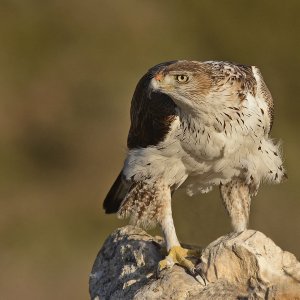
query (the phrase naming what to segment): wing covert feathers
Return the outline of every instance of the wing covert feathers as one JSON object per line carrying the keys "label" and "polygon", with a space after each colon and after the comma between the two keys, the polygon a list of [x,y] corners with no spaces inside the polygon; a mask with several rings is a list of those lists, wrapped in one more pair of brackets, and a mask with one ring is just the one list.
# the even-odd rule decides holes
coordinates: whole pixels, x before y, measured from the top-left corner
{"label": "wing covert feathers", "polygon": [[263,79],[263,77],[260,71],[256,66],[255,68],[256,73],[257,77],[258,87],[258,92],[262,98],[263,98],[267,105],[268,109],[268,113],[270,120],[270,130],[268,131],[271,131],[274,120],[274,104],[272,96],[266,84]]}
{"label": "wing covert feathers", "polygon": [[127,144],[129,149],[136,148],[143,148],[152,145],[156,145],[163,140],[167,133],[169,132],[172,122],[176,116],[176,106],[170,97],[164,94],[150,90],[149,85],[154,73],[155,72],[165,65],[159,65],[149,70],[142,78],[137,85],[137,86],[132,99],[130,112],[131,114],[131,125],[128,137]]}

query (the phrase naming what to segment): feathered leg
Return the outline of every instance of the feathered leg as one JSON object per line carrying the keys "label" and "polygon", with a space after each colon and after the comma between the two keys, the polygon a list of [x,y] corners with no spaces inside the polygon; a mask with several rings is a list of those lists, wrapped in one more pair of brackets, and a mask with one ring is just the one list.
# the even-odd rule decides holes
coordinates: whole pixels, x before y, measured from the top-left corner
{"label": "feathered leg", "polygon": [[158,221],[162,229],[165,239],[167,251],[169,251],[172,247],[179,246],[180,246],[175,229],[174,223],[173,221],[171,203],[171,197],[169,189],[165,190],[163,194],[161,195],[164,199],[163,204],[163,206],[161,206],[161,213],[159,214]]}
{"label": "feathered leg", "polygon": [[231,219],[231,223],[234,231],[239,232],[243,231],[247,229],[249,217],[251,200],[249,186],[240,180],[239,179],[235,179],[225,185],[221,185],[220,188],[221,196],[226,209]]}
{"label": "feathered leg", "polygon": [[166,268],[171,267],[176,263],[184,267],[193,272],[194,264],[186,258],[193,255],[196,253],[181,247],[177,237],[172,215],[171,202],[171,195],[170,188],[159,181],[153,182],[140,181],[132,184],[132,188],[131,189],[125,198],[118,213],[120,217],[130,217],[131,224],[147,228],[152,227],[157,223],[161,226],[165,239],[168,254],[165,259],[159,263],[159,270]]}
{"label": "feathered leg", "polygon": [[165,268],[172,267],[175,263],[187,268],[190,272],[194,272],[194,264],[186,258],[191,256],[195,256],[195,251],[188,250],[181,247],[177,237],[175,229],[172,215],[171,202],[171,194],[169,188],[164,191],[164,204],[162,207],[162,212],[158,221],[162,229],[165,238],[168,254],[164,260],[160,261],[159,266],[159,271]]}

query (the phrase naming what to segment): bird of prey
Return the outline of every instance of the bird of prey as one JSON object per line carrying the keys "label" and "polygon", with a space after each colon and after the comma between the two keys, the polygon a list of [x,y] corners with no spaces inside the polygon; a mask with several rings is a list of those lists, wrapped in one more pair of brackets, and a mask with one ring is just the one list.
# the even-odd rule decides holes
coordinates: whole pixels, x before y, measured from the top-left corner
{"label": "bird of prey", "polygon": [[122,170],[105,198],[103,206],[107,214],[117,212],[120,217],[130,217],[131,223],[146,228],[159,224],[164,234],[168,255],[159,263],[159,270],[177,263],[193,271],[193,263],[186,258],[190,256],[189,251],[181,247],[177,237],[172,217],[171,196],[179,187],[184,187],[189,195],[208,192],[215,186],[219,186],[222,200],[231,219],[233,230],[239,233],[247,228],[250,209],[251,197],[255,195],[262,180],[279,184],[286,175],[283,167],[279,148],[270,137],[274,114],[272,97],[264,81],[260,71],[257,67],[226,62],[210,61],[201,62],[197,61],[179,60],[159,64],[153,67],[142,77],[138,83],[131,102],[131,125],[127,141],[128,151]]}

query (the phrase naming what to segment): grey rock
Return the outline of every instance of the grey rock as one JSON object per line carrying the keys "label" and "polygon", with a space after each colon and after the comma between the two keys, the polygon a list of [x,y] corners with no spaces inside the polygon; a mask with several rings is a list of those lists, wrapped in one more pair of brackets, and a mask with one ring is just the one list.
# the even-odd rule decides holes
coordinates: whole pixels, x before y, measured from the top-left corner
{"label": "grey rock", "polygon": [[171,269],[164,270],[158,273],[157,268],[158,262],[165,256],[162,237],[153,237],[138,227],[127,226],[118,229],[109,236],[98,254],[93,266],[89,283],[91,299],[133,299],[137,300],[168,299],[216,299],[241,299],[266,299],[270,300],[285,299],[300,299],[300,264],[294,255],[281,249],[270,239],[261,232],[250,230],[239,233],[232,233],[221,237],[203,249],[197,265],[197,275],[190,274],[183,268],[176,265]]}

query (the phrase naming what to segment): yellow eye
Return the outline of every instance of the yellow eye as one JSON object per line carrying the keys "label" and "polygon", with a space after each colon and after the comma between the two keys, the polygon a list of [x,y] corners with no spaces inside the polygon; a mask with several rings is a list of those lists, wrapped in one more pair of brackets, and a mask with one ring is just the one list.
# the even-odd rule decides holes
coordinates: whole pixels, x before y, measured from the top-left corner
{"label": "yellow eye", "polygon": [[186,83],[189,79],[190,78],[186,75],[176,75],[175,77],[177,81],[177,82],[182,83]]}

